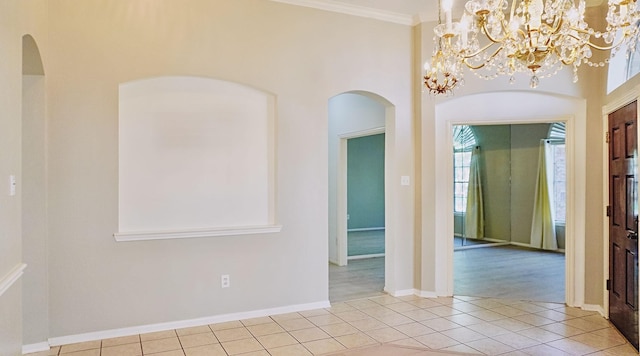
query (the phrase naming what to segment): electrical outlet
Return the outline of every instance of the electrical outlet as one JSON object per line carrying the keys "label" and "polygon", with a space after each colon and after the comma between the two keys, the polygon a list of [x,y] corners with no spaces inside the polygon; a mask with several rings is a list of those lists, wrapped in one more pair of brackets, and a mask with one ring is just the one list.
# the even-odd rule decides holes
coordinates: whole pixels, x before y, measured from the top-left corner
{"label": "electrical outlet", "polygon": [[230,276],[228,275],[222,275],[221,278],[221,288],[226,288],[230,287]]}

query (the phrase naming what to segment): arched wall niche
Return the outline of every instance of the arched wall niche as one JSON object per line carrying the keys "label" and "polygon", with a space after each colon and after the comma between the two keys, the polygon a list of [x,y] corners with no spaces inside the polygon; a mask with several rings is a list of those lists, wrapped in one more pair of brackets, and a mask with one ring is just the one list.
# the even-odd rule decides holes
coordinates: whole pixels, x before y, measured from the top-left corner
{"label": "arched wall niche", "polygon": [[276,223],[275,190],[275,95],[237,83],[209,78],[185,76],[164,76],[121,83],[119,90],[119,230],[115,235],[117,241],[213,236],[277,232],[281,229]]}
{"label": "arched wall niche", "polygon": [[453,190],[452,185],[453,165],[451,152],[453,125],[466,124],[480,125],[499,124],[538,123],[560,121],[567,122],[567,180],[571,182],[567,190],[567,221],[566,232],[567,236],[566,257],[566,300],[568,305],[581,307],[584,302],[584,265],[585,243],[584,239],[585,213],[584,203],[586,152],[586,100],[562,95],[541,92],[521,91],[494,91],[458,97],[438,103],[435,109],[435,148],[436,201],[441,205],[436,211],[435,221],[444,222],[435,227],[436,242],[435,281],[436,295],[453,295],[453,239],[449,238],[453,235]]}

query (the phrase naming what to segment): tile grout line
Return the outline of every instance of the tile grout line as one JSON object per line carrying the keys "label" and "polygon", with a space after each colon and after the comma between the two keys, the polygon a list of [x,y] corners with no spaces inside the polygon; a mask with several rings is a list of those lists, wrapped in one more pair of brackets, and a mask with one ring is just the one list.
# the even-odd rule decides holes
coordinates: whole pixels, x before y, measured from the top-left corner
{"label": "tile grout line", "polygon": [[[617,348],[629,344],[607,320],[605,325],[588,320],[598,313],[584,312],[560,305],[541,306],[534,302],[520,301],[505,303],[501,303],[494,298],[464,299],[449,298],[419,299],[406,300],[392,297],[384,298],[380,296],[337,303],[332,307],[323,309],[328,314],[320,314],[316,316],[330,316],[354,328],[358,332],[334,336],[326,332],[323,328],[333,324],[317,324],[309,319],[315,316],[306,316],[299,313],[294,319],[302,319],[314,327],[288,330],[281,324],[290,319],[275,319],[270,315],[268,324],[274,323],[287,335],[298,343],[285,346],[300,345],[312,354],[314,353],[292,334],[293,331],[317,329],[325,332],[329,337],[306,342],[322,340],[332,340],[336,342],[347,350],[351,350],[370,345],[361,345],[351,348],[337,339],[343,336],[361,334],[375,341],[375,345],[392,344],[399,341],[408,341],[418,343],[429,348],[415,338],[436,334],[448,337],[457,343],[440,349],[457,346],[464,346],[482,352],[469,344],[475,341],[488,340],[501,344],[515,352],[535,347],[546,346],[562,352],[568,352],[549,344],[559,341],[565,340],[596,351],[589,352],[604,352],[609,349]],[[505,334],[498,334],[490,336],[479,333],[483,338],[462,342],[443,333],[450,330],[462,329],[477,332],[469,327],[475,324],[486,323],[499,327],[493,323],[501,320],[514,321],[527,325],[525,329],[513,330],[504,328],[508,331],[538,343],[531,346],[511,346],[500,341],[497,337]],[[445,320],[458,326],[448,329],[437,330],[430,328],[434,332],[423,335],[410,336],[398,329],[399,326],[415,323],[427,327],[424,322],[429,320]],[[353,323],[363,319],[357,319],[348,321],[335,314],[357,312],[385,326],[376,327],[366,330],[357,328]],[[413,311],[428,311],[433,308],[448,307],[461,313],[445,315],[437,315],[432,318],[420,321],[403,314]],[[499,319],[487,320],[480,318],[481,322],[463,325],[448,319],[457,315],[475,317],[470,313],[491,312],[501,315]],[[370,335],[372,331],[384,329],[388,328],[407,337],[394,341],[382,342]],[[535,328],[557,335],[558,339],[546,342],[539,341],[520,332]],[[574,340],[576,336],[592,334],[609,343],[607,347],[593,346]],[[501,304],[503,308],[512,308],[516,303],[531,310],[520,309],[524,314],[510,316],[494,311],[501,308],[494,303]],[[406,317],[409,321],[393,325],[383,321],[385,315],[379,314],[371,315],[376,310],[385,311],[389,315]],[[240,321],[241,327],[248,332],[255,341],[268,353],[269,350],[248,327],[259,325]],[[544,328],[551,325],[562,325],[566,327],[573,328],[575,333],[566,333],[560,334]],[[549,323],[541,324],[532,324],[521,320],[525,316],[548,319]],[[462,303],[477,305],[481,310],[467,312],[455,308],[455,303],[462,307]],[[547,318],[540,314],[550,311],[560,313],[564,315],[563,319],[558,320]],[[417,307],[417,309],[399,311],[391,307],[394,303],[396,309],[402,307],[399,303],[407,303]],[[436,303],[428,307],[420,307],[410,302],[415,301],[422,302],[426,300]],[[223,350],[228,353],[217,336],[211,325],[207,325],[210,332]],[[178,339],[182,353],[186,356],[187,352],[177,330],[172,330]],[[616,337],[594,334],[604,330],[614,330]],[[140,351],[145,355],[142,345],[142,335],[138,335],[138,342],[140,346]],[[100,356],[105,348],[103,340],[100,340],[99,352]],[[56,355],[63,355],[63,344],[57,351]],[[280,333],[279,331],[259,336],[263,336]],[[581,327],[570,325],[572,320],[572,324],[580,323]],[[318,318],[315,322],[319,322],[322,318]],[[529,306],[536,306],[541,309],[534,308]],[[395,301],[387,303],[383,301]]]}

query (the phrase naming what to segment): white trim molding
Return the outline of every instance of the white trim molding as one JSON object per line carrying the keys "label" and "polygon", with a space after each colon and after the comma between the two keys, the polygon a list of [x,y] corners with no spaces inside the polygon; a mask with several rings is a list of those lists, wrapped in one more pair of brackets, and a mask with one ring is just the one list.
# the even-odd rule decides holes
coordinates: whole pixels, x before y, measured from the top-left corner
{"label": "white trim molding", "polygon": [[385,255],[385,253],[380,253],[376,254],[372,254],[360,255],[349,256],[346,258],[350,261],[351,260],[356,260],[372,258],[384,257]]}
{"label": "white trim molding", "polygon": [[25,263],[19,263],[0,280],[0,297],[21,277],[24,271],[27,266]]}
{"label": "white trim molding", "polygon": [[22,354],[25,355],[38,352],[50,350],[50,346],[48,342],[42,342],[38,343],[25,345],[22,346]]}
{"label": "white trim molding", "polygon": [[240,235],[256,234],[277,233],[281,231],[282,225],[266,225],[264,226],[246,226],[222,228],[196,229],[175,230],[157,231],[125,232],[118,232],[113,234],[116,241],[121,242],[136,241],[155,240],[174,239],[223,236]]}
{"label": "white trim molding", "polygon": [[322,301],[313,303],[293,305],[252,311],[226,314],[195,319],[153,324],[94,332],[67,336],[55,337],[49,339],[49,345],[54,346],[119,337],[154,332],[178,329],[232,321],[248,319],[310,310],[326,308],[330,307],[330,301]]}
{"label": "white trim molding", "polygon": [[591,304],[584,304],[581,309],[587,311],[592,311],[597,312],[603,317],[607,319],[608,319],[608,315],[605,315],[605,311],[603,307],[599,305]]}
{"label": "white trim molding", "polygon": [[385,227],[372,227],[368,228],[356,228],[346,230],[349,232],[353,232],[372,231],[384,231],[385,229]]}
{"label": "white trim molding", "polygon": [[413,16],[367,7],[327,0],[271,0],[277,2],[329,11],[339,13],[389,22],[398,24],[411,26],[416,24],[417,20]]}

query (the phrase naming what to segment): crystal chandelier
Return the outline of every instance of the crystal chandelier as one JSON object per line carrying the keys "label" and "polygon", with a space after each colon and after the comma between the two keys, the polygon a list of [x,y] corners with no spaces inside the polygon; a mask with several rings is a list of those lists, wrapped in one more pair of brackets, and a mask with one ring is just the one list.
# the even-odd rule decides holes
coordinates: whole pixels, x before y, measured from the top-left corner
{"label": "crystal chandelier", "polygon": [[585,0],[510,0],[469,0],[465,5],[464,13],[459,21],[453,22],[451,12],[452,0],[442,0],[445,16],[445,23],[439,23],[435,28],[437,44],[437,56],[445,57],[444,62],[450,61],[446,67],[447,78],[454,78],[452,88],[463,76],[463,68],[467,67],[475,74],[484,79],[493,79],[500,75],[510,76],[510,82],[514,81],[514,74],[520,72],[531,73],[530,87],[536,88],[540,78],[552,76],[565,66],[573,66],[573,81],[578,81],[577,68],[584,63],[593,66],[603,66],[609,61],[592,62],[592,49],[617,52],[624,43],[632,51],[635,47],[639,31],[636,24],[640,17],[635,0],[608,0],[608,9],[605,29],[601,32],[588,25],[584,18],[586,6]]}
{"label": "crystal chandelier", "polygon": [[[431,94],[452,94],[454,89],[458,83],[458,79],[455,73],[459,71],[458,66],[458,59],[454,56],[443,52],[443,38],[438,38],[431,61],[430,63],[426,61],[424,68],[425,69],[424,82],[425,88],[428,89]],[[440,27],[441,25],[441,7],[439,2],[438,13],[438,21]]]}

